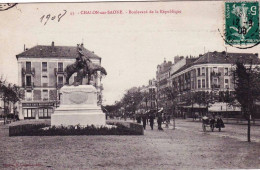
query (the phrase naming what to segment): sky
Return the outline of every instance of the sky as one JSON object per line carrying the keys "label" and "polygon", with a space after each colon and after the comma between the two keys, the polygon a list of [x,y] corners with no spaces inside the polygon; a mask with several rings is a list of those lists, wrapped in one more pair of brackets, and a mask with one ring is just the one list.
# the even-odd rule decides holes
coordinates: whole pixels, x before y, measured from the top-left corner
{"label": "sky", "polygon": [[[90,3],[48,3],[20,4],[6,11],[0,11],[0,74],[7,78],[9,82],[18,83],[18,74],[17,61],[15,56],[23,51],[25,43],[26,48],[30,48],[36,45],[50,45],[53,40],[55,45],[64,46],[73,46],[83,42],[85,47],[102,58],[102,66],[107,70],[108,74],[102,81],[104,88],[104,104],[112,104],[117,100],[121,99],[126,90],[134,86],[138,86],[147,85],[149,80],[156,77],[156,73],[157,65],[161,63],[166,59],[168,61],[173,61],[174,56],[197,56],[209,51],[223,51],[227,49],[228,52],[241,52],[260,53],[260,46],[245,50],[243,50],[224,45],[222,37],[225,22],[224,17],[224,2],[218,1],[198,1],[194,2],[188,1],[176,1],[174,2],[122,2]],[[91,11],[106,12],[116,10],[122,10],[122,14],[79,14],[83,11]],[[160,10],[182,11],[179,13],[170,13],[166,14],[160,13]],[[147,13],[130,14],[130,11],[147,11]],[[64,10],[68,12],[58,21],[56,16],[64,14]],[[50,18],[44,26],[47,15],[50,14]],[[150,14],[149,11],[155,12]],[[222,33],[217,30],[220,29]]]}

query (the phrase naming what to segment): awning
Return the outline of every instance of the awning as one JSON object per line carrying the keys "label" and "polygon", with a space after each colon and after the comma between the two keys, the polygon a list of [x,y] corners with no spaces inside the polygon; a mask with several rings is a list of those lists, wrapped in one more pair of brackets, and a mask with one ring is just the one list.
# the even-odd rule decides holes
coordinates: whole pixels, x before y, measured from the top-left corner
{"label": "awning", "polygon": [[196,103],[195,104],[186,106],[181,106],[184,108],[206,108],[206,106],[204,105],[200,105]]}
{"label": "awning", "polygon": [[230,111],[228,112],[233,111],[241,111],[241,108],[237,106],[232,106],[232,105],[230,106],[227,104],[223,102],[218,102],[213,104],[209,107],[209,111],[212,112],[223,112]]}

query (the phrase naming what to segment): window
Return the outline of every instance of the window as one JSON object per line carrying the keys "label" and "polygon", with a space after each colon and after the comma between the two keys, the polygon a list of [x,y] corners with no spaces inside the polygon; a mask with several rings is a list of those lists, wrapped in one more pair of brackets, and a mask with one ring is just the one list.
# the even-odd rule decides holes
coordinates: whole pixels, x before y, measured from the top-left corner
{"label": "window", "polygon": [[31,77],[32,76],[26,76],[26,86],[32,86]]}
{"label": "window", "polygon": [[225,88],[229,88],[229,79],[225,79]]}
{"label": "window", "polygon": [[48,85],[48,77],[46,76],[42,76],[42,83],[43,87],[47,87]]}
{"label": "window", "polygon": [[63,76],[59,76],[58,79],[58,85],[63,85]]}
{"label": "window", "polygon": [[25,119],[34,119],[36,114],[36,109],[30,109],[32,108],[28,109],[23,109],[24,120]]}
{"label": "window", "polygon": [[194,89],[194,79],[192,77],[191,82],[192,89]]}
{"label": "window", "polygon": [[224,75],[227,76],[228,76],[228,68],[225,68],[224,71]]}
{"label": "window", "polygon": [[47,72],[47,62],[42,62],[42,72]]}
{"label": "window", "polygon": [[26,71],[31,71],[31,62],[26,62]]}
{"label": "window", "polygon": [[32,91],[31,90],[27,90],[25,94],[25,97],[26,101],[31,101],[32,99]]}
{"label": "window", "polygon": [[218,73],[218,68],[217,67],[213,67],[213,72]]}
{"label": "window", "polygon": [[41,108],[43,109],[39,109],[39,118],[42,119],[46,118],[50,118],[52,113],[53,113],[53,109],[49,108]]}
{"label": "window", "polygon": [[43,90],[42,97],[42,99],[45,100],[43,101],[48,100],[48,90]]}
{"label": "window", "polygon": [[205,76],[205,67],[202,67],[202,75]]}
{"label": "window", "polygon": [[58,70],[59,72],[63,72],[63,63],[60,63],[59,61],[58,66]]}
{"label": "window", "polygon": [[213,84],[217,84],[216,85],[218,84],[218,79],[216,78],[213,79]]}
{"label": "window", "polygon": [[200,76],[200,68],[197,69],[198,76]]}
{"label": "window", "polygon": [[198,88],[201,88],[201,80],[198,80]]}
{"label": "window", "polygon": [[205,79],[202,79],[202,88],[205,88]]}

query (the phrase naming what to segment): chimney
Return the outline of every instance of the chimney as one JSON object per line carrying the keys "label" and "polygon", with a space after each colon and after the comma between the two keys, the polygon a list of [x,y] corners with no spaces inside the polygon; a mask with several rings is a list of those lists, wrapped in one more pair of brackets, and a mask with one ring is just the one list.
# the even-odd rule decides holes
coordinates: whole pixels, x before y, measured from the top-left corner
{"label": "chimney", "polygon": [[52,41],[52,49],[54,46],[54,41]]}
{"label": "chimney", "polygon": [[204,55],[200,54],[199,53],[199,57],[202,57]]}
{"label": "chimney", "polygon": [[81,43],[81,47],[84,47],[84,45],[85,44]]}
{"label": "chimney", "polygon": [[26,48],[25,44],[24,43],[24,52]]}
{"label": "chimney", "polygon": [[255,54],[258,58],[258,53],[256,53]]}

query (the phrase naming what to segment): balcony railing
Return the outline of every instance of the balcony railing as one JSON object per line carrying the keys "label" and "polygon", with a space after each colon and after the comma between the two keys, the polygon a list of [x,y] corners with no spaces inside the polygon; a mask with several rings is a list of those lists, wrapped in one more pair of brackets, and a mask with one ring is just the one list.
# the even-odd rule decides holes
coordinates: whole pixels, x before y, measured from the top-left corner
{"label": "balcony railing", "polygon": [[35,68],[22,68],[22,73],[23,75],[28,74],[30,74],[34,76],[35,74]]}
{"label": "balcony railing", "polygon": [[34,83],[33,82],[29,84],[23,83],[22,82],[22,87],[27,89],[28,90],[35,88],[34,87]]}
{"label": "balcony railing", "polygon": [[63,68],[54,68],[54,72],[56,76],[59,74],[64,74],[64,72]]}
{"label": "balcony railing", "polygon": [[217,77],[221,76],[221,73],[219,71],[218,73],[213,71],[212,73],[211,71],[211,76],[216,76]]}
{"label": "balcony railing", "polygon": [[61,89],[59,88],[63,87],[63,83],[56,83],[56,88]]}
{"label": "balcony railing", "polygon": [[211,85],[211,88],[220,88],[220,85],[218,84],[215,84]]}

